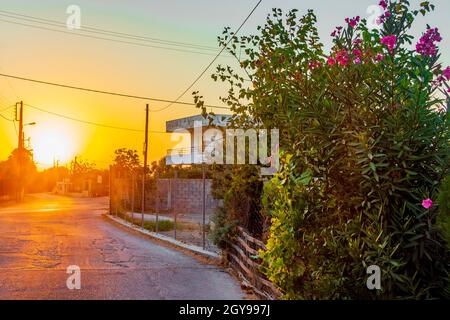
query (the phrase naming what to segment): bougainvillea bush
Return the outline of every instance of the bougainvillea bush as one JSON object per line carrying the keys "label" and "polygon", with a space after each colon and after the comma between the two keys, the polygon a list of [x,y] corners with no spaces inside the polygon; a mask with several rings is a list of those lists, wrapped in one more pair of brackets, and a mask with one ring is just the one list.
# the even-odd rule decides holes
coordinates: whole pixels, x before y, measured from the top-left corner
{"label": "bougainvillea bush", "polygon": [[[377,21],[381,28],[368,29],[366,21],[358,17],[350,17],[332,32],[333,47],[325,52],[317,31],[315,14],[311,11],[298,19],[295,9],[284,16],[280,9],[274,9],[264,26],[259,27],[257,35],[236,37],[226,28],[220,40],[224,46],[230,39],[229,51],[239,58],[239,54],[247,56],[240,64],[246,71],[245,78],[228,67],[219,66],[213,79],[229,82],[230,89],[223,101],[233,108],[236,125],[275,128],[280,128],[281,169],[264,187],[263,210],[272,220],[266,251],[262,253],[264,273],[284,292],[285,299],[342,299],[346,298],[361,299],[434,298],[448,295],[450,253],[443,235],[444,230],[438,227],[439,203],[438,191],[449,170],[449,92],[450,68],[440,64],[439,45],[443,40],[436,28],[428,27],[420,39],[415,39],[408,33],[417,15],[425,15],[435,7],[426,1],[415,8],[404,0],[379,2],[385,13]],[[380,266],[382,290],[368,290],[367,285],[367,266]]]}

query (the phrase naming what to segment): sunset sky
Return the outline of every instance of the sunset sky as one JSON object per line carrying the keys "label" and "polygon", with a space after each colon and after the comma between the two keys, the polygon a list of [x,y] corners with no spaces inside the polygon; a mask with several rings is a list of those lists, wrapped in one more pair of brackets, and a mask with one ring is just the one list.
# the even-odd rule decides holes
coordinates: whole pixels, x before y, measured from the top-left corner
{"label": "sunset sky", "polygon": [[[85,26],[173,41],[216,47],[216,51],[205,51],[207,55],[138,46],[37,29],[5,22],[5,20],[28,25],[32,22],[2,16],[0,11],[0,73],[83,87],[172,100],[176,98],[199,74],[218,51],[216,39],[226,25],[235,30],[258,1],[227,0],[163,0],[72,0],[68,1],[0,0],[0,9],[29,16],[65,22],[68,16],[66,10],[69,5],[76,4],[81,8],[81,27]],[[107,167],[113,157],[114,150],[121,147],[142,150],[143,133],[115,130],[88,125],[51,115],[26,107],[25,112],[25,122],[37,122],[34,127],[26,127],[25,134],[30,137],[36,161],[41,168],[51,166],[56,156],[63,165],[77,155],[96,163],[98,167]],[[144,129],[145,101],[65,89],[0,77],[0,111],[21,100],[30,105],[78,119],[110,125],[138,129]],[[286,9],[297,8],[302,13],[311,8],[317,12],[321,36],[328,47],[330,44],[330,33],[335,26],[342,25],[344,17],[360,15],[366,18],[368,6],[378,4],[376,0],[341,1],[329,0],[264,0],[240,33],[245,34],[254,32],[257,25],[263,24],[266,16],[274,6]],[[438,10],[425,19],[432,25],[439,28],[444,40],[441,44],[442,58],[445,64],[450,65],[450,0],[434,0]],[[165,111],[150,113],[150,131],[165,131],[165,121],[196,114],[198,110],[193,107],[181,105],[174,105]],[[210,77],[214,67],[191,90],[200,90],[209,104],[221,105],[219,96],[226,94],[227,87],[213,82]],[[0,118],[0,160],[5,160],[17,143],[17,137],[12,123]],[[149,161],[160,159],[172,145],[170,134],[150,133]],[[237,67],[236,61],[225,55],[216,62]],[[423,18],[419,20],[414,29],[418,36],[425,28]],[[165,103],[149,102],[151,110],[165,107]],[[6,117],[13,118],[13,108],[1,113]],[[189,93],[180,100],[193,102]]]}

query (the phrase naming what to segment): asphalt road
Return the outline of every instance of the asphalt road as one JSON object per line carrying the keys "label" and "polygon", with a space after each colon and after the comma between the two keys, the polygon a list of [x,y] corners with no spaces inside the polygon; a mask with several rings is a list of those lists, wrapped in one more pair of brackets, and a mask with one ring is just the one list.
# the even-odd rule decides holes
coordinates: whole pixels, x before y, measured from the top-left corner
{"label": "asphalt road", "polygon": [[[107,206],[107,199],[77,199],[46,195],[37,195],[23,204],[0,208],[0,299],[242,299],[244,294],[236,280],[219,267],[205,264],[190,256],[169,248],[159,245],[144,237],[130,232],[107,221],[101,216]],[[74,265],[79,266],[81,289],[69,290],[65,282],[71,274],[67,274],[67,268]]]}

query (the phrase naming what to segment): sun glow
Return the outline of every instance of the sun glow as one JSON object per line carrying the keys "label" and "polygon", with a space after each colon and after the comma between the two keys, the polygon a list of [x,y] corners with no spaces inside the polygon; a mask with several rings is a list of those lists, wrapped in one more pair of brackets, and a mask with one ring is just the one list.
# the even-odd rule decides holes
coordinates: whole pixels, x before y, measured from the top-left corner
{"label": "sun glow", "polygon": [[76,154],[77,150],[76,141],[75,142],[76,136],[73,132],[70,132],[70,127],[66,127],[51,125],[53,126],[40,127],[39,125],[33,128],[33,132],[31,135],[34,158],[37,163],[38,167],[50,167],[56,159],[62,164],[68,163]]}

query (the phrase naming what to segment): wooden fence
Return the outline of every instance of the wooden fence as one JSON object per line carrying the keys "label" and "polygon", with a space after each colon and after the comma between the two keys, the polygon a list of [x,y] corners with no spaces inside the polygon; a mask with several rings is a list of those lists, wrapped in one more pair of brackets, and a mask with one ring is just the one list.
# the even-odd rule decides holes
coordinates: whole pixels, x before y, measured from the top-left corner
{"label": "wooden fence", "polygon": [[259,271],[261,260],[259,257],[259,250],[266,250],[264,243],[259,240],[252,237],[241,227],[237,227],[237,232],[233,242],[228,242],[227,258],[229,265],[237,274],[243,283],[245,285],[252,288],[257,295],[262,298],[272,300],[279,298],[283,294]]}

